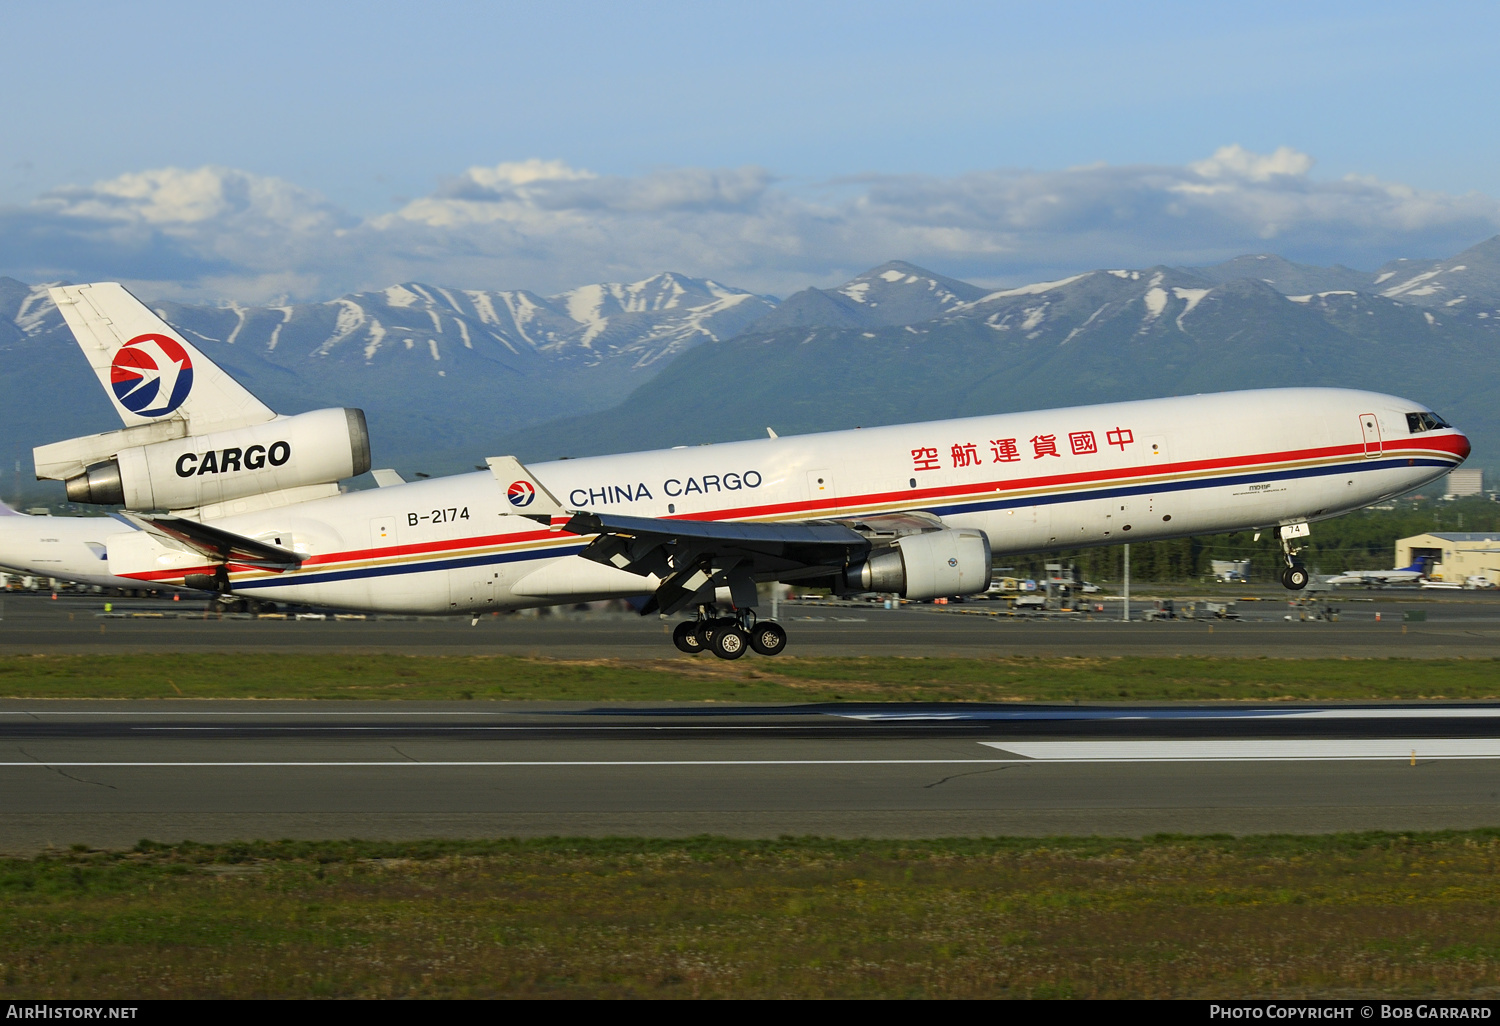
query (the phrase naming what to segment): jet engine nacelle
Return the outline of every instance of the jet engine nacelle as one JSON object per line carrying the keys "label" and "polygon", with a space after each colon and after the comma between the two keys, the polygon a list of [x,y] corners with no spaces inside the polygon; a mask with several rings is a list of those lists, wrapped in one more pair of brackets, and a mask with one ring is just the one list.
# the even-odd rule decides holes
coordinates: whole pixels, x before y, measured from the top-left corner
{"label": "jet engine nacelle", "polygon": [[850,589],[860,591],[893,592],[914,600],[982,593],[988,588],[991,574],[991,550],[987,535],[978,529],[946,529],[899,537],[891,548],[872,554],[866,561],[846,569],[845,580]]}
{"label": "jet engine nacelle", "polygon": [[371,467],[369,439],[364,413],[357,409],[327,409],[276,419],[249,427],[121,449],[110,459],[87,466],[86,471],[65,481],[70,502],[120,504],[131,510],[188,509],[243,497],[308,485],[327,484],[364,473]]}

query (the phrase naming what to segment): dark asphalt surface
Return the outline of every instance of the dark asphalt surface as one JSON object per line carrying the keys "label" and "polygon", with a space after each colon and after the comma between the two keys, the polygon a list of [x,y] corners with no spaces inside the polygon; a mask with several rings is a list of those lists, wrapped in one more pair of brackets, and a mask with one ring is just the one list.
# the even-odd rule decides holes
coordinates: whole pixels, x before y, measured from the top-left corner
{"label": "dark asphalt surface", "polygon": [[[0,704],[0,851],[29,852],[50,845],[128,846],[139,839],[216,841],[253,838],[386,838],[570,835],[776,835],[887,836],[1307,832],[1500,826],[1500,758],[1403,758],[1407,748],[1439,750],[1430,738],[1500,738],[1500,706],[1442,705],[1330,708],[910,706],[760,707],[483,703],[479,704],[210,702],[7,702]],[[1243,740],[1252,758],[1269,739],[1297,739],[1307,755],[1275,761],[1048,762],[1007,752],[1003,745],[1049,739]],[[1337,759],[1319,748],[1322,739],[1395,738],[1401,758]]]}
{"label": "dark asphalt surface", "polygon": [[[129,846],[139,839],[388,838],[566,835],[778,835],[887,836],[1303,832],[1500,827],[1500,758],[1333,759],[1318,757],[1320,739],[1390,738],[1416,749],[1431,738],[1500,738],[1500,708],[1408,706],[1335,711],[1227,708],[902,706],[768,707],[521,704],[304,703],[0,702],[0,851],[30,852],[49,845]],[[1339,621],[1303,621],[1282,595],[1267,590],[1261,601],[1240,603],[1245,621],[1117,623],[1098,614],[1055,620],[996,617],[988,602],[940,609],[786,604],[781,612],[795,655],[1190,655],[1500,657],[1500,594],[1380,592],[1333,596]],[[115,599],[115,616],[103,617],[101,599],[7,594],[0,601],[0,652],[363,651],[441,654],[507,653],[572,658],[673,656],[667,622],[622,613],[484,617],[476,627],[464,619],[269,620],[178,618],[189,604]],[[1300,739],[1312,755],[1281,761],[1028,762],[984,742],[1122,738],[1255,740]],[[1425,622],[1403,622],[1406,609],[1426,613]]]}
{"label": "dark asphalt surface", "polygon": [[[787,654],[808,656],[1197,655],[1309,657],[1500,657],[1500,593],[1398,591],[1341,593],[1327,600],[1339,608],[1339,621],[1305,621],[1280,593],[1266,589],[1259,601],[1239,603],[1243,621],[1122,622],[1094,613],[1053,620],[992,615],[999,604],[982,602],[950,607],[914,606],[893,610],[867,605],[783,604],[781,619],[791,636]],[[320,621],[178,618],[197,604],[139,600],[115,600],[116,617],[104,617],[102,599],[9,594],[0,599],[0,653],[40,652],[201,651],[371,651],[408,653],[540,655],[561,658],[654,658],[676,655],[669,638],[674,621],[624,614],[485,615],[475,627],[465,618],[394,618]],[[1425,622],[1402,622],[1408,609],[1427,614]],[[1216,593],[1214,600],[1234,599],[1235,593]],[[1136,616],[1152,603],[1137,601]],[[1107,616],[1118,616],[1118,602]]]}

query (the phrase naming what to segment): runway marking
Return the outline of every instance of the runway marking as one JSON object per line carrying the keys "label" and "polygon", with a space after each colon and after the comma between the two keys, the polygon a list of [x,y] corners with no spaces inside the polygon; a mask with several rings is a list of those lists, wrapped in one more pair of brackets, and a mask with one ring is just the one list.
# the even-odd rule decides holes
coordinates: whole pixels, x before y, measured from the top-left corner
{"label": "runway marking", "polygon": [[67,768],[386,768],[565,768],[684,767],[735,766],[912,766],[997,765],[1035,763],[1189,762],[1226,761],[1251,762],[1437,760],[1500,760],[1500,738],[1457,739],[1441,738],[1395,739],[1060,741],[993,741],[977,743],[1010,754],[1011,758],[862,759],[603,760],[461,760],[135,761],[0,762],[0,767]]}
{"label": "runway marking", "polygon": [[1081,763],[1122,762],[1303,761],[1464,760],[1500,759],[1500,738],[1393,738],[1389,739],[1200,740],[988,741],[979,744],[1014,754],[1031,761]]}
{"label": "runway marking", "polygon": [[[1370,720],[1393,719],[1477,719],[1500,718],[1500,705],[1379,707],[1195,708],[1092,708],[944,709],[901,711],[836,711],[825,709],[762,710],[758,708],[691,711],[693,717],[757,716],[849,719],[870,722],[906,722],[1094,720],[1123,721],[1148,720]],[[305,719],[446,718],[463,719],[558,716],[563,717],[602,716],[649,719],[683,719],[683,713],[657,710],[635,713],[628,710],[361,710],[226,710],[204,709],[174,710],[0,710],[0,716],[29,719],[69,717],[118,718],[300,718]],[[693,725],[639,724],[569,724],[570,729],[726,729],[749,730],[784,729],[786,725],[691,724]],[[536,729],[534,724],[496,725],[488,729]]]}
{"label": "runway marking", "polygon": [[1390,708],[1190,709],[1134,709],[982,710],[966,711],[826,713],[831,716],[875,722],[893,721],[1036,720],[1099,720],[1122,721],[1149,720],[1218,720],[1253,719],[1304,720],[1453,719],[1500,718],[1500,706]]}
{"label": "runway marking", "polygon": [[357,767],[593,767],[801,766],[954,765],[987,765],[1024,763],[1031,760],[1010,758],[951,758],[947,759],[891,759],[839,760],[796,759],[780,760],[512,760],[412,761],[408,760],[328,761],[90,761],[0,762],[0,767],[67,768],[196,768],[219,767],[233,768],[256,767],[306,768]]}

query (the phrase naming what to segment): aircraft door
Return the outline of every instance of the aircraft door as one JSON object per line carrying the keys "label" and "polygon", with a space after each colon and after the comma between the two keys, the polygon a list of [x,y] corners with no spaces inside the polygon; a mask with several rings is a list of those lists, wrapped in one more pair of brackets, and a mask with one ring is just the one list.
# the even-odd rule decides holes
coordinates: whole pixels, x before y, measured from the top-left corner
{"label": "aircraft door", "polygon": [[1366,413],[1359,416],[1362,431],[1364,447],[1364,454],[1366,458],[1375,458],[1382,454],[1383,446],[1378,419],[1373,413]]}

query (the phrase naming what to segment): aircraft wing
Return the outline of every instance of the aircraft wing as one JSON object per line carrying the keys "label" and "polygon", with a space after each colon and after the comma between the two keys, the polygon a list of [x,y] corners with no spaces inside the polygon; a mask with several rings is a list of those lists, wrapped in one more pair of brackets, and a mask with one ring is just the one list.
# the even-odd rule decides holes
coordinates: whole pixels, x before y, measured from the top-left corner
{"label": "aircraft wing", "polygon": [[643,576],[654,574],[663,582],[641,613],[660,612],[671,614],[694,603],[711,602],[715,588],[728,587],[736,608],[755,605],[755,581],[826,577],[865,557],[872,546],[867,536],[840,523],[773,523],[670,520],[577,511],[564,528],[572,534],[597,536],[580,555],[597,562]]}
{"label": "aircraft wing", "polygon": [[168,539],[197,552],[215,562],[229,562],[278,571],[297,568],[306,557],[292,550],[250,538],[196,521],[171,515],[123,513],[119,515],[146,532]]}

